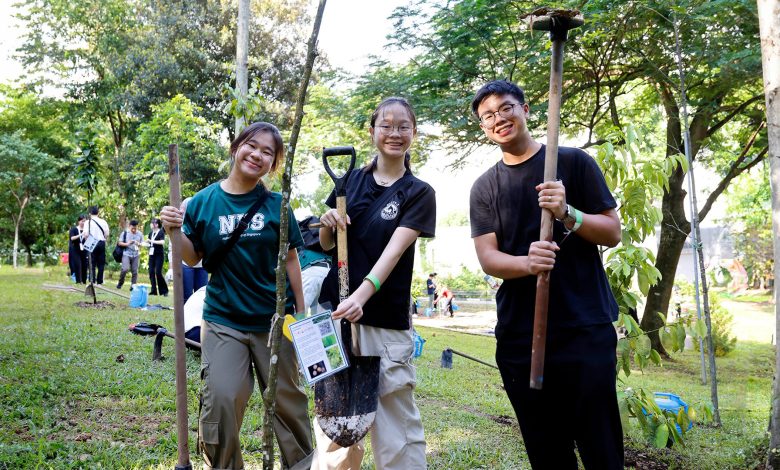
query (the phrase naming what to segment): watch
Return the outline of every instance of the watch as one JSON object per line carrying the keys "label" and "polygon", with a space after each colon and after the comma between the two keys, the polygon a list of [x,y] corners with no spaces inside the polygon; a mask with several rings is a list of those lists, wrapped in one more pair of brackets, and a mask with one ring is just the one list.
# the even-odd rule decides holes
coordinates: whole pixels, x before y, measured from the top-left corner
{"label": "watch", "polygon": [[576,218],[574,215],[574,211],[577,211],[571,205],[567,204],[567,208],[565,214],[561,220],[566,228],[568,229],[569,225],[573,227],[576,223]]}

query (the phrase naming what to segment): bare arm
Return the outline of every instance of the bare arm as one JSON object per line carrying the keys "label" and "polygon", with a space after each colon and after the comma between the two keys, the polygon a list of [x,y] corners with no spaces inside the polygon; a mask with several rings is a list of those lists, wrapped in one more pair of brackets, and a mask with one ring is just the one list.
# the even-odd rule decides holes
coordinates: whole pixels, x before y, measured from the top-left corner
{"label": "bare arm", "polygon": [[[415,230],[403,227],[397,227],[390,240],[370,272],[379,279],[380,287],[388,277],[405,251],[417,238],[420,232]],[[358,288],[346,299],[340,303],[333,315],[335,319],[345,318],[352,322],[359,320],[363,314],[362,308],[365,304],[376,292],[374,285],[370,281],[364,280]]]}
{"label": "bare arm", "polygon": [[555,258],[555,252],[559,250],[558,246],[553,242],[538,241],[531,244],[528,256],[516,256],[499,251],[496,235],[492,232],[474,238],[474,242],[480,264],[484,273],[503,279],[511,279],[535,275],[543,271],[549,271],[553,269]]}
{"label": "bare arm", "polygon": [[[170,206],[164,206],[161,211],[160,216],[164,228],[171,233],[170,230],[174,228],[181,228],[183,223],[183,219],[187,204],[183,204],[181,209]],[[193,244],[183,232],[180,232],[180,243],[182,260],[190,266],[194,266],[202,259],[203,254],[195,250]]]}
{"label": "bare arm", "polygon": [[295,299],[295,313],[299,313],[304,311],[304,298],[303,294],[301,268],[296,248],[292,248],[288,251],[286,263],[286,271]]}

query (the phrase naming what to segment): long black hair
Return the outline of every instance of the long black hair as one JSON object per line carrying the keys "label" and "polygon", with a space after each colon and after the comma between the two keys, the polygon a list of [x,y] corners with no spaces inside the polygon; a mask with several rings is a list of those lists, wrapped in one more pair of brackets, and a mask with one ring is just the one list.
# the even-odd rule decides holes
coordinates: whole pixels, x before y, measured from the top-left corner
{"label": "long black hair", "polygon": [[[370,121],[370,127],[374,129],[376,121],[382,111],[387,107],[394,104],[398,104],[405,108],[411,117],[414,129],[416,130],[417,126],[416,115],[413,108],[405,98],[399,97],[390,97],[383,100],[377,107],[371,116]],[[366,165],[363,169],[364,172],[369,173],[373,172],[377,167],[378,163],[378,154],[376,154],[370,163]],[[404,158],[404,166],[411,174],[411,156],[408,150],[406,150]]]}

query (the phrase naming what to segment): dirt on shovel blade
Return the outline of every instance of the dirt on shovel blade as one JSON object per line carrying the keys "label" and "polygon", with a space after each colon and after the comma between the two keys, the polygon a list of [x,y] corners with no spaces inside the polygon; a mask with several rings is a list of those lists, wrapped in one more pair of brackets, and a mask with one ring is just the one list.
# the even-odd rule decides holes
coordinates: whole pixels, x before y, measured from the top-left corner
{"label": "dirt on shovel blade", "polygon": [[319,424],[327,436],[337,444],[343,447],[347,447],[356,443],[366,435],[374,420],[378,399],[379,366],[380,358],[376,356],[362,357],[351,356],[350,361],[350,367],[315,384],[315,411]]}

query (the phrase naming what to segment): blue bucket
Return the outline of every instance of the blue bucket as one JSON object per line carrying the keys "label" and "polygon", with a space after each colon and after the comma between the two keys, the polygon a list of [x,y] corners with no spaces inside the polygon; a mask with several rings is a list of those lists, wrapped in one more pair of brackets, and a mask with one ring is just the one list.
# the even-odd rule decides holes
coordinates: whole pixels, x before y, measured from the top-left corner
{"label": "blue bucket", "polygon": [[129,306],[132,308],[142,308],[146,307],[147,303],[148,295],[148,289],[146,285],[136,285],[132,289],[130,297]]}
{"label": "blue bucket", "polygon": [[413,357],[416,358],[420,357],[422,355],[424,344],[427,341],[414,331],[414,338],[413,336],[414,346],[414,350]]}

